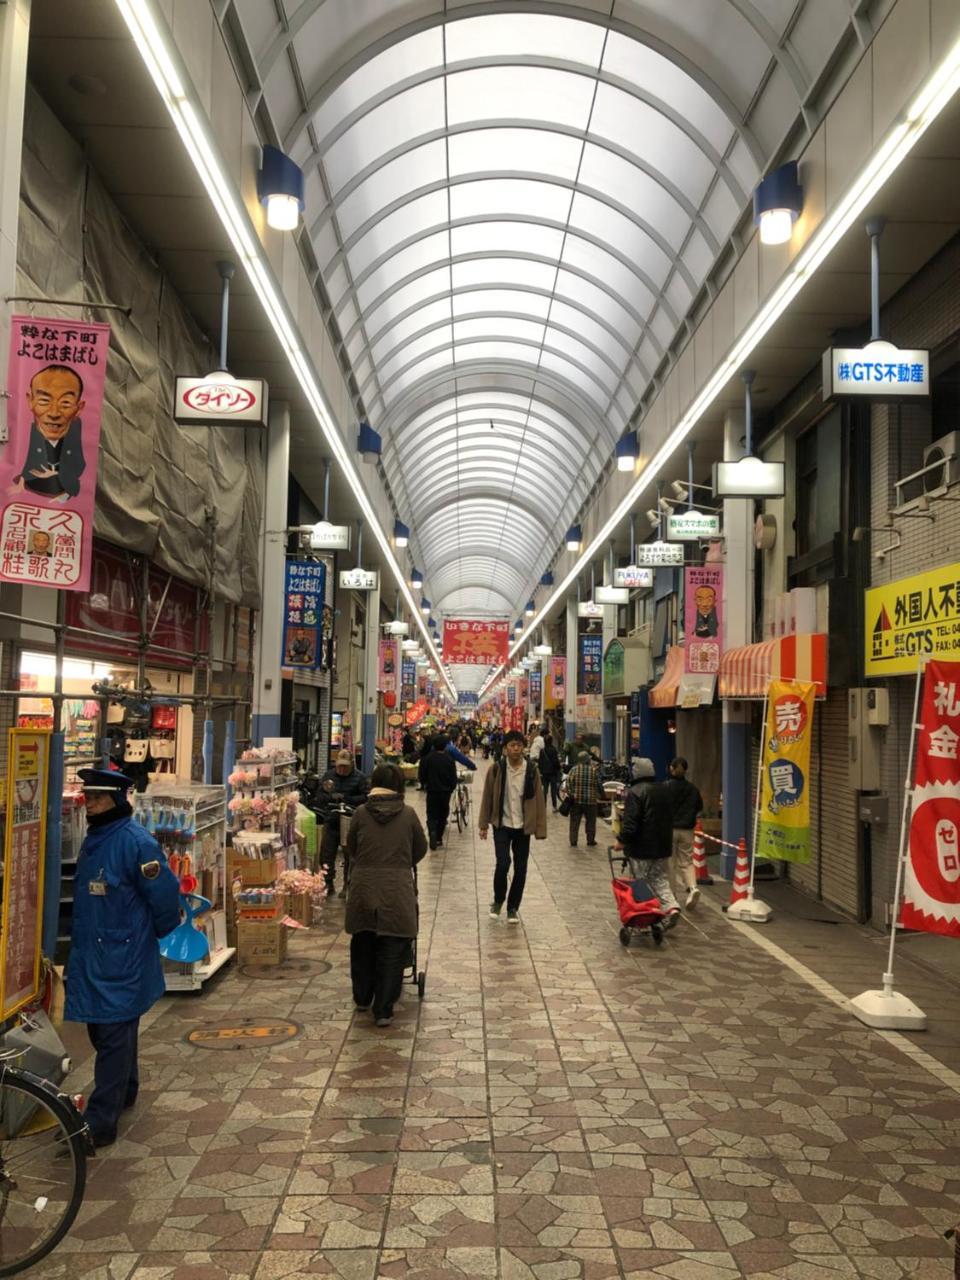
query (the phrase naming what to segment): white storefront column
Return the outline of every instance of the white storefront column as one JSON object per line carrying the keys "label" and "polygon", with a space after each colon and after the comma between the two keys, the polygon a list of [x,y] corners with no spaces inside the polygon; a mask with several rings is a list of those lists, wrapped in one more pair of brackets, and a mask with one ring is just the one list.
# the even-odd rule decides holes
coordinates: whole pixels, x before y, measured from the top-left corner
{"label": "white storefront column", "polygon": [[7,440],[6,368],[9,345],[9,320],[15,306],[3,300],[17,293],[16,282],[17,242],[20,194],[21,161],[31,0],[10,0],[0,6],[0,371],[0,440]]}
{"label": "white storefront column", "polygon": [[[724,646],[728,649],[753,643],[754,583],[753,500],[747,499],[724,500],[725,567],[724,572]],[[722,704],[722,751],[723,839],[735,845],[740,838],[745,838],[750,849],[752,838],[751,704],[745,701],[725,699]],[[733,461],[743,456],[744,413],[732,410],[726,415],[724,427],[724,459]],[[723,850],[723,875],[732,881],[737,851],[725,846]]]}
{"label": "white storefront column", "polygon": [[[616,754],[616,727],[615,706],[612,700],[608,699],[605,684],[605,661],[602,659],[602,691],[601,758],[605,760],[613,760]],[[617,623],[618,607],[614,605],[603,605],[602,644],[604,660],[609,643],[617,637]]]}
{"label": "white storefront column", "polygon": [[576,596],[570,596],[566,603],[566,670],[564,690],[564,725],[565,741],[570,742],[574,741],[577,735],[576,716],[577,667],[578,659],[578,602]]}
{"label": "white storefront column", "polygon": [[261,606],[257,636],[252,736],[254,744],[261,745],[265,737],[275,737],[280,735],[282,681],[281,676],[286,560],[288,492],[290,463],[290,406],[284,402],[271,402],[269,409],[265,495],[261,532]]}

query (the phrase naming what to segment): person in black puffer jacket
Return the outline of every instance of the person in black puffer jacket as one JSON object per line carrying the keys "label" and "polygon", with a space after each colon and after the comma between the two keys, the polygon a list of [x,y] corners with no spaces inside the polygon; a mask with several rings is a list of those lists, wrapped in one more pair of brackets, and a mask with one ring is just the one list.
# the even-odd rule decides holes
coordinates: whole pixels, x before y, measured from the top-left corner
{"label": "person in black puffer jacket", "polygon": [[626,794],[620,837],[623,849],[632,861],[637,877],[647,882],[666,914],[664,928],[672,928],[678,920],[680,908],[670,884],[669,869],[672,852],[672,805],[663,785],[656,782],[654,765],[648,758],[635,758],[630,762],[633,782]]}

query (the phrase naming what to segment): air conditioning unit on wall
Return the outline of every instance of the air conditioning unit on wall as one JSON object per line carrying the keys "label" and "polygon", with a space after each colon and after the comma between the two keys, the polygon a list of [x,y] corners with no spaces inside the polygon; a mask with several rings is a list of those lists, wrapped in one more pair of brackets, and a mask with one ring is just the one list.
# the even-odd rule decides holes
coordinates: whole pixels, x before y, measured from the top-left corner
{"label": "air conditioning unit on wall", "polygon": [[942,465],[931,471],[926,471],[923,477],[923,491],[928,494],[947,487],[960,481],[960,432],[956,431],[947,434],[925,448],[923,455],[923,468],[942,462]]}

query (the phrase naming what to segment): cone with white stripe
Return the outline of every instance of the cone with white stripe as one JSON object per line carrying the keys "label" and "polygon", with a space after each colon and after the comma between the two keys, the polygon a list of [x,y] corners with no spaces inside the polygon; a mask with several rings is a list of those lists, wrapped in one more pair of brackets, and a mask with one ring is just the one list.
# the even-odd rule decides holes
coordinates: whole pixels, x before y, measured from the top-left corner
{"label": "cone with white stripe", "polygon": [[749,895],[750,875],[750,867],[746,849],[745,839],[741,838],[737,847],[737,856],[730,900],[728,906],[747,899]]}
{"label": "cone with white stripe", "polygon": [[702,825],[699,818],[695,824],[692,855],[697,885],[711,885],[715,882],[709,873],[705,853],[705,843]]}

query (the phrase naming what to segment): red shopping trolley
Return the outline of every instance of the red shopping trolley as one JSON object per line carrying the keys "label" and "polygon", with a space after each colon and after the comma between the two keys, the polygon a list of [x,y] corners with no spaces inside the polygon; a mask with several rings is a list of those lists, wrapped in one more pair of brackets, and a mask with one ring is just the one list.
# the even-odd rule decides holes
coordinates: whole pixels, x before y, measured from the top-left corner
{"label": "red shopping trolley", "polygon": [[612,888],[621,924],[618,938],[624,947],[628,946],[634,935],[648,932],[657,947],[662,943],[664,934],[663,922],[665,915],[659,900],[646,882],[638,876],[632,860],[622,851],[611,846],[607,849],[612,879]]}

